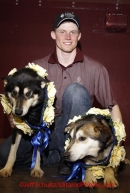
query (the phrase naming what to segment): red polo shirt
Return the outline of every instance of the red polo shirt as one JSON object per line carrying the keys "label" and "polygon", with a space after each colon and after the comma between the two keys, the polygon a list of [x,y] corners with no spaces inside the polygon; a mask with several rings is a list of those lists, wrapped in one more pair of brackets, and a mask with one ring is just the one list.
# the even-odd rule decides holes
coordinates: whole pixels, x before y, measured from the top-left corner
{"label": "red polo shirt", "polygon": [[105,67],[95,60],[83,55],[83,53],[78,49],[77,48],[77,53],[73,63],[66,67],[65,67],[60,64],[59,63],[57,58],[56,51],[52,54],[48,56],[45,57],[45,58],[34,61],[35,64],[38,64],[47,70],[49,80],[54,82],[57,91],[56,96],[55,110],[56,116],[58,116],[62,114],[62,98],[64,91],[69,84],[76,82],[85,86],[87,89],[90,95],[92,101],[93,103],[94,96],[96,97],[97,101],[101,104],[103,108],[109,108],[114,105],[117,104],[114,98],[111,88],[108,73]]}

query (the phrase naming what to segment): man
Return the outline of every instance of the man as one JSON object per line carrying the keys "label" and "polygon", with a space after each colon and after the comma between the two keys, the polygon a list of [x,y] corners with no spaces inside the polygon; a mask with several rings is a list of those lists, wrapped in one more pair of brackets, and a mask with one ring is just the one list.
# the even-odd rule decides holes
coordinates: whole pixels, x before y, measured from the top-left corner
{"label": "man", "polygon": [[[122,119],[119,107],[116,102],[112,93],[109,81],[109,77],[105,67],[98,62],[88,57],[83,55],[83,54],[78,47],[78,43],[81,37],[80,26],[80,22],[77,16],[74,13],[67,12],[57,15],[54,21],[53,30],[51,34],[52,39],[56,42],[56,48],[53,54],[41,59],[34,61],[35,64],[38,64],[47,70],[49,80],[54,82],[57,92],[56,96],[55,111],[55,123],[54,128],[50,136],[49,149],[49,157],[45,160],[43,155],[44,163],[49,164],[55,163],[60,161],[58,169],[60,174],[68,174],[69,170],[63,158],[64,150],[64,144],[66,137],[64,133],[64,129],[69,120],[76,116],[81,115],[87,112],[92,106],[94,95],[98,101],[99,101],[103,108],[107,108],[110,110],[113,121],[117,119],[123,120]],[[26,153],[23,159],[19,157],[16,161],[16,166],[27,165],[29,165],[31,161],[31,144],[27,142],[26,138],[23,138],[19,147],[18,151],[18,155],[20,156],[19,152],[24,150],[24,144],[26,140]],[[0,157],[4,164],[6,155],[1,154],[3,148],[7,149],[7,142],[3,144],[2,148],[0,147]],[[13,127],[12,120],[12,116],[9,116],[9,119],[12,127]],[[10,138],[8,142],[9,145]]]}

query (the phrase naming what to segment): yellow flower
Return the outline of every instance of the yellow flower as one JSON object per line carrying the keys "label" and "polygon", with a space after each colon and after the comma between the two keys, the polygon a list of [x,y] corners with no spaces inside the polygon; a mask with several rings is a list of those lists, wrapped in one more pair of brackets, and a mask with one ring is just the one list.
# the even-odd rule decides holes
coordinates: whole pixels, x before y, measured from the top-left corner
{"label": "yellow flower", "polygon": [[48,74],[47,75],[46,70],[37,64],[32,63],[28,63],[28,67],[27,65],[26,68],[29,68],[35,71],[36,73],[37,71],[37,74],[43,78],[45,78]]}
{"label": "yellow flower", "polygon": [[53,105],[54,101],[53,100],[49,100],[48,98],[47,105],[49,107],[51,107]]}
{"label": "yellow flower", "polygon": [[110,160],[109,161],[109,165],[107,166],[112,166],[114,169],[117,165],[118,167],[120,163],[122,161],[124,161],[126,153],[124,147],[122,146],[115,146],[113,149],[112,153],[111,154]]}
{"label": "yellow flower", "polygon": [[122,140],[125,141],[126,136],[125,127],[123,123],[121,121],[117,120],[118,121],[113,121],[114,124],[115,134],[116,137],[117,139],[119,145]]}
{"label": "yellow flower", "polygon": [[54,121],[54,107],[52,106],[50,107],[46,107],[45,111],[44,112],[43,118],[44,122],[46,122],[50,124],[51,125]]}
{"label": "yellow flower", "polygon": [[16,68],[12,69],[8,74],[8,75],[12,75],[18,70]]}
{"label": "yellow flower", "polygon": [[32,133],[32,131],[30,127],[19,117],[15,115],[13,115],[14,120],[13,121],[14,125],[19,129],[23,131],[25,135],[26,134],[31,135]]}
{"label": "yellow flower", "polygon": [[86,169],[88,170],[92,170],[93,172],[93,174],[97,179],[104,178],[104,168],[99,166],[93,166],[93,167]]}
{"label": "yellow flower", "polygon": [[4,113],[10,114],[12,110],[12,106],[9,101],[5,95],[0,94],[0,97],[1,103],[3,107]]}
{"label": "yellow flower", "polygon": [[65,142],[64,150],[65,149],[66,150],[70,143],[70,138],[68,138]]}
{"label": "yellow flower", "polygon": [[101,109],[93,107],[93,108],[90,109],[86,114],[86,115],[93,114],[97,115],[98,114],[105,116],[111,116],[111,115],[108,109]]}
{"label": "yellow flower", "polygon": [[74,116],[74,118],[69,120],[68,124],[70,124],[72,122],[76,122],[76,121],[81,119],[81,118],[80,114],[79,116]]}
{"label": "yellow flower", "polygon": [[48,104],[47,102],[48,106],[52,106],[54,102],[56,91],[55,87],[53,82],[49,82],[47,86],[48,96]]}

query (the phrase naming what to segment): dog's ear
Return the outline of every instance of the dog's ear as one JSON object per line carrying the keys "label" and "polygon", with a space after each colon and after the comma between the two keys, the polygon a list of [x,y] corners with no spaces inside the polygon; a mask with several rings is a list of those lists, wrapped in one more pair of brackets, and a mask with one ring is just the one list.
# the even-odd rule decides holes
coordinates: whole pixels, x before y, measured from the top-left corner
{"label": "dog's ear", "polygon": [[74,121],[73,123],[72,121],[70,124],[66,126],[65,131],[66,133],[70,133],[74,127],[75,125]]}
{"label": "dog's ear", "polygon": [[112,135],[112,134],[109,128],[104,125],[100,126],[102,127],[95,127],[94,130],[98,135],[100,140],[101,140],[102,143],[107,143],[111,137]]}
{"label": "dog's ear", "polygon": [[37,79],[39,82],[40,80],[42,90],[48,82],[50,82],[45,76],[45,79],[41,78],[43,77],[37,76],[36,80]]}
{"label": "dog's ear", "polygon": [[4,81],[9,81],[12,76],[13,75],[8,75],[10,76],[2,77],[3,82]]}
{"label": "dog's ear", "polygon": [[104,125],[109,128],[109,126],[108,122],[106,122],[103,118],[101,121],[103,125]]}
{"label": "dog's ear", "polygon": [[10,76],[2,77],[2,79],[4,82],[4,87],[7,85],[10,80],[10,79],[12,76],[13,75],[8,75]]}

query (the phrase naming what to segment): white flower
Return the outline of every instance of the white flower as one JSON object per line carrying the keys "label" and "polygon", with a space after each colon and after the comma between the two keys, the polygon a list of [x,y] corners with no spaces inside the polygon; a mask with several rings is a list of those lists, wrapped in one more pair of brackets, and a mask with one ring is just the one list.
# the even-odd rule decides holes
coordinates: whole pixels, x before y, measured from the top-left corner
{"label": "white flower", "polygon": [[120,163],[122,161],[124,161],[126,153],[124,147],[122,146],[114,146],[114,148],[113,148],[109,162],[109,165],[107,166],[112,166],[114,169],[117,165],[118,167]]}
{"label": "white flower", "polygon": [[107,167],[111,167],[115,168],[115,167],[119,166],[120,162],[123,161],[124,161],[126,153],[124,147],[122,146],[115,146],[112,151],[111,156],[109,162],[110,163],[106,166],[93,166],[87,169],[93,171],[93,174],[97,179],[104,178],[105,172],[105,168]]}
{"label": "white flower", "polygon": [[0,97],[1,103],[3,107],[4,113],[9,114],[10,114],[12,110],[12,106],[9,101],[5,95],[0,94]]}
{"label": "white flower", "polygon": [[26,134],[31,135],[33,131],[31,129],[21,118],[15,115],[12,117],[14,118],[13,122],[16,127],[24,132],[24,134]]}
{"label": "white flower", "polygon": [[93,174],[97,179],[104,178],[105,173],[104,172],[104,168],[99,166],[93,166],[93,167],[86,169],[89,170],[93,171]]}
{"label": "white flower", "polygon": [[66,150],[70,143],[70,138],[68,138],[65,142],[64,150],[65,149]]}
{"label": "white flower", "polygon": [[68,124],[70,124],[72,122],[76,122],[76,121],[81,119],[81,118],[80,114],[79,116],[74,116],[74,118],[69,120]]}
{"label": "white flower", "polygon": [[37,74],[43,78],[45,78],[48,74],[47,75],[46,70],[37,64],[32,63],[28,63],[28,67],[27,65],[26,68],[29,68],[35,71],[36,73],[37,71]]}
{"label": "white flower", "polygon": [[113,121],[115,131],[115,135],[118,141],[118,143],[119,145],[122,140],[125,141],[126,136],[125,127],[123,123],[121,121],[117,120],[118,121]]}
{"label": "white flower", "polygon": [[45,109],[43,118],[44,122],[49,123],[51,125],[54,121],[54,107],[52,106],[50,107],[46,107],[46,109]]}
{"label": "white flower", "polygon": [[50,106],[52,106],[54,102],[56,91],[55,87],[53,82],[49,82],[47,86],[48,96],[48,101],[47,105]]}
{"label": "white flower", "polygon": [[18,70],[16,68],[12,69],[8,74],[8,75],[12,75]]}
{"label": "white flower", "polygon": [[108,109],[101,109],[93,107],[93,108],[90,109],[86,114],[86,115],[93,114],[98,115],[99,114],[105,116],[111,116],[111,115]]}

